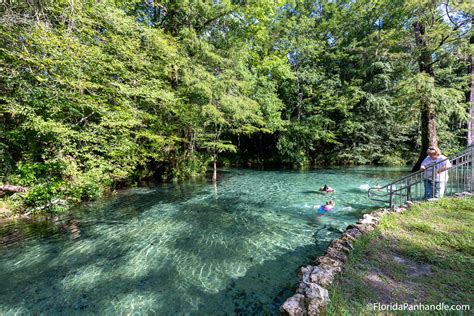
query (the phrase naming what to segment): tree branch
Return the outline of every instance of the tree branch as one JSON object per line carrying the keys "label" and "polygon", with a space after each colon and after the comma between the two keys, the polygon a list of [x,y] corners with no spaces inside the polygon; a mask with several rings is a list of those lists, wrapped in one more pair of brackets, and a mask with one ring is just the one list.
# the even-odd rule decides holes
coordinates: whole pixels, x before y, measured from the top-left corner
{"label": "tree branch", "polygon": [[224,11],[223,13],[219,14],[216,16],[208,20],[201,25],[196,27],[195,29],[197,33],[199,33],[208,25],[214,21],[227,15],[233,12],[232,10],[228,11]]}
{"label": "tree branch", "polygon": [[448,0],[445,5],[445,8],[446,14],[448,17],[450,21],[453,25],[457,26],[457,25],[452,19],[449,13],[448,7],[449,1],[450,0]]}
{"label": "tree branch", "polygon": [[452,35],[452,34],[468,22],[468,19],[466,19],[466,20],[459,24],[452,23],[456,26],[451,30],[451,32],[450,33],[444,36],[438,45],[433,51],[434,52],[438,50]]}

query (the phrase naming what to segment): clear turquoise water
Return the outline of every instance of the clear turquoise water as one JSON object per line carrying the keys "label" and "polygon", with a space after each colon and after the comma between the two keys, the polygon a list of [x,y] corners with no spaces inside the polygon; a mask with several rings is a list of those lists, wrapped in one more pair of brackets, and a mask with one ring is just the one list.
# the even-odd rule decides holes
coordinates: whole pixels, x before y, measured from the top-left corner
{"label": "clear turquoise water", "polygon": [[[49,221],[19,221],[0,224],[0,314],[137,314],[185,314],[204,315],[277,313],[279,305],[292,293],[297,281],[297,269],[322,253],[330,240],[338,236],[342,230],[368,210],[376,206],[367,199],[364,185],[383,184],[404,174],[404,170],[384,168],[361,167],[295,171],[263,171],[240,169],[220,170],[218,184],[214,186],[205,180],[126,190],[116,195],[80,208],[65,216]],[[336,201],[335,210],[318,216],[313,206],[325,202],[330,197]],[[326,182],[338,191],[324,197],[317,189]]]}

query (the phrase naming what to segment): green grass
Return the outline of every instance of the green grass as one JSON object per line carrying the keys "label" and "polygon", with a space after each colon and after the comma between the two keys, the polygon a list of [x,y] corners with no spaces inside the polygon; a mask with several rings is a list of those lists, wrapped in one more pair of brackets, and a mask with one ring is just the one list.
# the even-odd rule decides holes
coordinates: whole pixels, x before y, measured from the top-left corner
{"label": "green grass", "polygon": [[[379,302],[385,304],[436,304],[460,305],[471,304],[471,311],[439,312],[439,315],[449,314],[456,315],[471,315],[474,311],[474,237],[474,197],[461,199],[445,198],[438,201],[420,203],[401,214],[393,213],[386,215],[374,231],[363,236],[355,242],[355,248],[344,269],[329,289],[331,301],[327,308],[328,315],[370,315],[377,314],[367,308],[367,304]],[[429,312],[396,312],[400,314],[423,315]]]}

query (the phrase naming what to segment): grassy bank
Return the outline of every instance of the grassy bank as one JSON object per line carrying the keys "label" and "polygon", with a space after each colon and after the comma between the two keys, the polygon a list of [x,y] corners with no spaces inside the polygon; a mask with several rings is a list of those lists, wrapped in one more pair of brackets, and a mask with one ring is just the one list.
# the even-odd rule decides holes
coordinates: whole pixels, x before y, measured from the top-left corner
{"label": "grassy bank", "polygon": [[[403,214],[392,213],[385,215],[375,230],[356,241],[354,250],[344,270],[336,279],[329,291],[331,301],[327,309],[328,315],[352,314],[357,315],[372,315],[370,303],[391,304],[441,304],[454,305],[471,304],[470,311],[452,311],[447,314],[469,314],[474,312],[474,242],[474,197],[461,199],[447,198],[434,202],[426,202],[417,204]],[[417,314],[425,314],[428,312],[417,312]]]}

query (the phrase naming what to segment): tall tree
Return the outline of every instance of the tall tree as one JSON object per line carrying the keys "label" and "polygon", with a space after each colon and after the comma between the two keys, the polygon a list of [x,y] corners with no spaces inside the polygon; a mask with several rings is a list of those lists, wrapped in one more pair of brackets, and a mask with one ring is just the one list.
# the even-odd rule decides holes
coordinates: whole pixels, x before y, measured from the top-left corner
{"label": "tall tree", "polygon": [[[449,5],[441,1],[427,1],[415,2],[409,6],[413,5],[414,20],[413,25],[414,35],[419,69],[419,73],[426,74],[425,79],[427,87],[424,91],[429,92],[434,91],[435,77],[434,64],[439,62],[444,58],[449,46],[456,42],[461,42],[466,35],[465,27],[470,21],[465,12],[456,12],[454,7]],[[432,97],[428,94],[420,94],[421,114],[421,145],[419,158],[413,167],[413,172],[419,169],[429,146],[438,146],[438,136],[436,124],[437,109]]]}
{"label": "tall tree", "polygon": [[[474,138],[474,58],[472,52],[469,56],[469,63],[468,74],[470,74],[470,86],[467,100],[470,104],[469,108],[468,131],[468,136],[467,145],[469,146],[473,144]],[[474,33],[470,37],[470,45],[474,47]],[[473,32],[472,19],[471,20],[471,33]]]}

